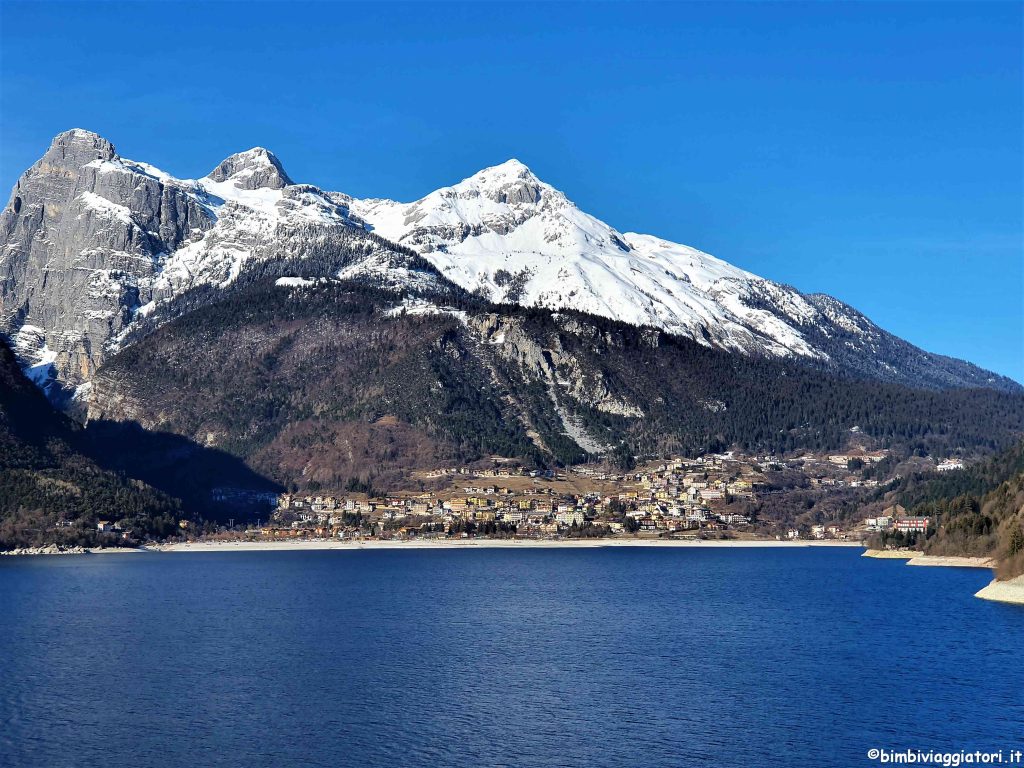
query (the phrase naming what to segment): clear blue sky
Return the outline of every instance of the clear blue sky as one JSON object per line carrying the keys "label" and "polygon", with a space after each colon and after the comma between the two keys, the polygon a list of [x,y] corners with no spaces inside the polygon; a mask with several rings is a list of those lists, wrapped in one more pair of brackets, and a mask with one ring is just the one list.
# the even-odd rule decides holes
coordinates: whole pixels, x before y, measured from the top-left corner
{"label": "clear blue sky", "polygon": [[461,5],[205,3],[1,3],[0,181],[8,190],[60,130],[79,126],[104,134],[125,157],[149,161],[179,176],[202,176],[231,152],[261,144],[276,152],[293,178],[357,195],[412,199],[514,155],[592,214],[621,230],[647,232],[698,247],[759,274],[847,301],[892,331],[931,351],[962,357],[1024,382],[1024,122],[1022,70],[1022,3],[707,4]]}

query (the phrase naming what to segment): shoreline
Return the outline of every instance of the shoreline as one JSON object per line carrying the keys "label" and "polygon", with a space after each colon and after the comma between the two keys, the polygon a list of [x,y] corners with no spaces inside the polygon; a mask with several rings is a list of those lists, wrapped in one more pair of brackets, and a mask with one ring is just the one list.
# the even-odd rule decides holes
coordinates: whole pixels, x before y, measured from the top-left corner
{"label": "shoreline", "polygon": [[[912,550],[879,550],[867,549],[861,556],[879,559],[904,559],[907,566],[930,567],[949,567],[995,570],[997,563],[994,557],[947,556],[926,555]],[[990,601],[1024,606],[1024,574],[1005,581],[994,580],[973,595],[974,597]]]}
{"label": "shoreline", "polygon": [[160,546],[154,549],[161,552],[221,552],[351,550],[379,550],[472,549],[534,549],[645,547],[658,547],[677,548],[681,547],[740,548],[760,547],[793,548],[820,546],[842,547],[861,546],[858,542],[811,542],[797,542],[770,540],[668,540],[637,539],[467,539],[403,541],[375,540],[368,541],[348,540],[255,541],[224,541],[179,543]]}
{"label": "shoreline", "polygon": [[996,565],[995,559],[988,557],[921,555],[908,561],[906,565],[913,566],[936,567],[955,567],[970,568],[993,569]]}
{"label": "shoreline", "polygon": [[69,547],[63,547],[55,545],[47,545],[40,547],[18,548],[10,551],[0,551],[0,556],[12,557],[33,556],[45,556],[100,554],[120,554],[149,553],[159,551],[157,547],[148,546],[130,547],[121,547],[89,548],[77,546]]}
{"label": "shoreline", "polygon": [[994,580],[976,593],[975,597],[991,601],[1019,605],[1024,605],[1024,574],[1005,581]]}
{"label": "shoreline", "polygon": [[789,541],[748,539],[726,540],[670,540],[651,538],[624,538],[620,539],[447,539],[425,540],[356,540],[314,539],[270,541],[229,540],[223,541],[196,541],[121,548],[60,548],[53,546],[20,549],[0,553],[5,556],[69,555],[96,554],[138,554],[188,552],[243,552],[353,550],[496,549],[546,549],[644,547],[679,548],[758,548],[855,547],[863,546],[858,542],[846,541]]}
{"label": "shoreline", "polygon": [[[617,538],[613,539],[455,539],[411,540],[347,540],[325,539],[269,541],[236,540],[220,541],[199,541],[132,547],[83,548],[52,545],[1,552],[0,556],[13,556],[119,554],[325,551],[385,550],[530,549],[676,548],[733,549],[755,548],[802,549],[817,547],[836,548],[864,547],[862,542],[829,540],[804,540],[800,541],[764,539],[706,540],[693,539]],[[994,569],[995,562],[993,558],[978,557],[925,555],[914,550],[881,550],[865,549],[860,557],[906,560],[906,565],[922,567],[950,567]],[[1009,604],[1024,605],[1024,575],[1005,581],[994,580],[975,594],[977,598]]]}
{"label": "shoreline", "polygon": [[865,557],[879,559],[902,559],[909,560],[918,557],[922,553],[911,550],[880,550],[867,548],[860,556]]}
{"label": "shoreline", "polygon": [[866,549],[862,556],[877,559],[898,559],[907,560],[906,565],[922,567],[957,567],[991,569],[995,568],[996,563],[993,557],[953,556],[927,555],[915,550],[886,550]]}
{"label": "shoreline", "polygon": [[878,560],[906,560],[906,565],[952,568],[995,568],[995,559],[991,557],[969,557],[962,555],[927,555],[917,550],[907,549],[865,549],[861,557],[872,557]]}

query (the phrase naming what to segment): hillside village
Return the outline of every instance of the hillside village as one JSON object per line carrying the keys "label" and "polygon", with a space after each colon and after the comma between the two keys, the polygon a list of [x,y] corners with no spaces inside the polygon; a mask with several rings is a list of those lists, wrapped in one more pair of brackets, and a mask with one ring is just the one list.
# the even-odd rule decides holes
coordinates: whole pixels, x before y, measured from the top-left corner
{"label": "hillside village", "polygon": [[377,491],[370,482],[349,481],[346,490],[320,489],[279,493],[226,486],[213,489],[210,500],[218,511],[213,519],[200,512],[169,513],[158,520],[159,528],[141,526],[139,517],[95,514],[82,520],[53,513],[36,539],[66,547],[89,546],[123,547],[169,540],[188,541],[216,539],[256,541],[330,540],[381,541],[494,538],[559,540],[613,538],[869,541],[886,549],[908,546],[934,530],[935,519],[911,516],[889,492],[903,477],[942,474],[964,467],[960,460],[903,455],[859,446],[834,454],[803,452],[786,456],[732,452],[654,461],[624,472],[605,462],[552,469],[528,468],[509,458],[495,457],[469,466],[449,466],[416,472],[402,490]]}
{"label": "hillside village", "polygon": [[757,514],[764,500],[796,492],[821,497],[842,493],[855,499],[893,478],[882,465],[889,462],[888,452],[858,449],[843,453],[785,458],[771,455],[743,456],[732,453],[673,459],[620,473],[603,466],[586,465],[556,470],[533,470],[497,463],[491,468],[448,467],[424,473],[422,479],[440,486],[436,489],[376,496],[353,493],[281,494],[267,522],[247,530],[246,536],[273,539],[316,537],[400,539],[486,536],[525,538],[635,536],[702,538],[859,539],[878,528],[880,517],[886,525],[896,525],[890,514],[863,521],[837,520],[785,525],[785,521]]}

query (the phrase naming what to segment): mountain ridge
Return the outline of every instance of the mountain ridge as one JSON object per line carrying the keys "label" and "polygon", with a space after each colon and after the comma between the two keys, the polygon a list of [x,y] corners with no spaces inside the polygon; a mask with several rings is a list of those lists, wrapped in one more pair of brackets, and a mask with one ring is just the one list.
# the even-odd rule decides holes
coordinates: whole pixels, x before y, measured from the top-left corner
{"label": "mountain ridge", "polygon": [[210,299],[247,274],[295,279],[363,280],[414,296],[468,291],[489,302],[558,311],[570,309],[667,332],[735,353],[792,359],[826,370],[928,388],[989,387],[1012,392],[1024,391],[1019,384],[964,362],[925,352],[883,330],[852,308],[825,294],[804,295],[691,248],[649,235],[621,233],[582,211],[516,159],[486,169],[451,187],[444,187],[411,204],[357,198],[292,181],[275,155],[261,146],[231,155],[201,179],[179,179],[151,165],[121,158],[109,140],[75,128],[58,135],[42,158],[20,178],[0,219],[0,332],[9,337],[27,374],[58,403],[84,397],[95,372],[111,355],[198,301],[196,295]]}
{"label": "mountain ridge", "polygon": [[[650,235],[618,231],[577,208],[563,193],[540,180],[528,167],[513,158],[407,204],[384,199],[353,200],[352,210],[385,237],[417,250],[450,280],[493,301],[559,309],[571,308],[637,325],[648,325],[731,351],[797,358],[829,368],[915,386],[991,386],[1020,392],[1019,383],[954,358],[928,353],[880,328],[857,310],[827,294],[803,294],[787,285],[767,280],[696,249]],[[604,279],[603,291],[593,288]]]}
{"label": "mountain ridge", "polygon": [[0,331],[10,338],[23,366],[56,403],[72,399],[88,384],[98,367],[142,324],[175,299],[196,289],[227,287],[250,266],[268,262],[307,262],[314,272],[328,259],[335,274],[412,287],[441,282],[413,253],[383,241],[349,216],[345,197],[309,186],[292,184],[273,154],[259,148],[228,157],[203,179],[178,179],[150,165],[119,157],[110,141],[78,128],[58,135],[42,158],[23,174],[0,218]]}

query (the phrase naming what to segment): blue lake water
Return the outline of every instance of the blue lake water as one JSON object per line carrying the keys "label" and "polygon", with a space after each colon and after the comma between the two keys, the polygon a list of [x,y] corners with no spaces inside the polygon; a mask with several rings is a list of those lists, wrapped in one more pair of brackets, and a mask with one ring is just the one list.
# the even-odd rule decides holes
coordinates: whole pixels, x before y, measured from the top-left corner
{"label": "blue lake water", "polygon": [[986,570],[906,567],[901,561],[862,560],[858,549],[618,549],[269,552],[0,558],[0,766],[872,766],[867,749],[1006,749],[1024,746],[1024,609],[972,598],[991,577]]}

